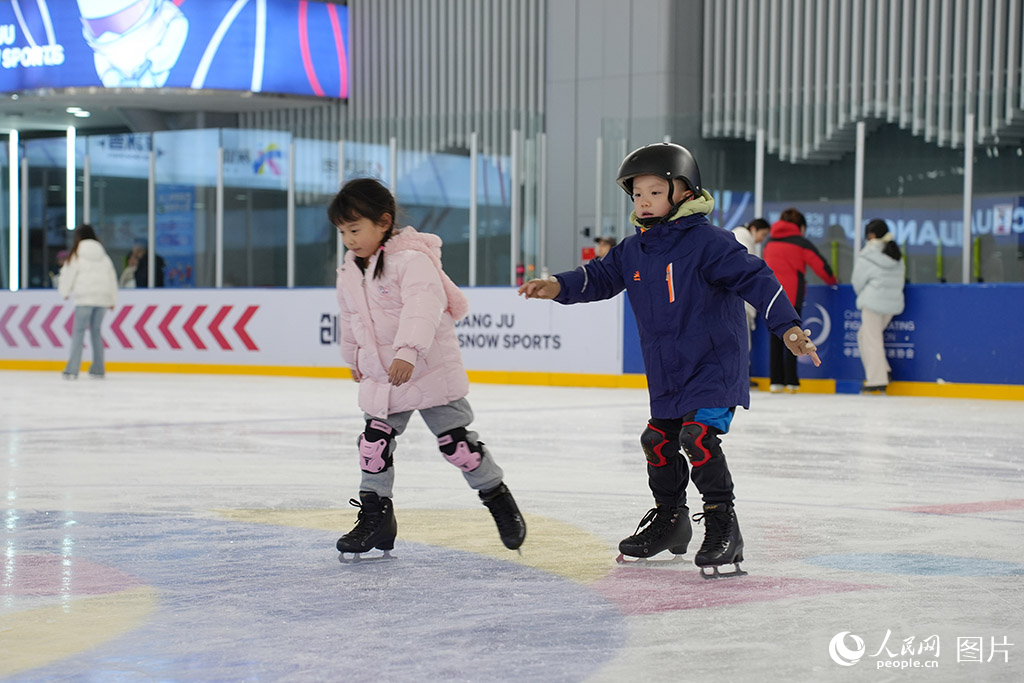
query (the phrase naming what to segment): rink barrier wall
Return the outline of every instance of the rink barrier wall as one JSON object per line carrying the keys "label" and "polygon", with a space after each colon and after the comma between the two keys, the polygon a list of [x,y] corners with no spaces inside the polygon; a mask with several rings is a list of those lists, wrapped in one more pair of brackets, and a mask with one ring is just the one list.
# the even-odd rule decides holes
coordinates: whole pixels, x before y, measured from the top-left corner
{"label": "rink barrier wall", "polygon": [[[118,306],[104,318],[103,333],[110,372],[141,372],[264,375],[351,378],[339,355],[336,299],[333,289],[122,290]],[[466,288],[472,313],[456,327],[470,381],[484,383],[626,388],[646,388],[636,326],[627,298],[565,307],[548,301],[525,301],[510,288]],[[889,395],[1024,400],[1024,283],[994,285],[907,285],[907,310],[891,324],[885,335],[894,376]],[[65,365],[72,326],[73,306],[50,289],[0,293],[0,369],[60,371]],[[859,317],[851,287],[811,286],[804,310],[805,324],[819,348],[823,366],[800,365],[802,393],[856,393],[864,377],[855,344]],[[767,335],[762,326],[755,331],[751,373],[760,389],[767,390]],[[87,372],[90,353],[86,348],[82,372]]]}

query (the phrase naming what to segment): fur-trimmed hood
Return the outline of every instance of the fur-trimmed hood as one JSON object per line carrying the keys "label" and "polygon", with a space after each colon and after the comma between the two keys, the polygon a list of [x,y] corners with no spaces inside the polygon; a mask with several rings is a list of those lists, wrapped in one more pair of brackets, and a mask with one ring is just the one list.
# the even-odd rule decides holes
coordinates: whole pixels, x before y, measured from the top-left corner
{"label": "fur-trimmed hood", "polygon": [[441,259],[442,240],[439,236],[427,233],[421,233],[411,226],[406,226],[396,231],[383,246],[384,253],[395,253],[407,250],[415,250],[427,255],[438,270],[448,301],[448,311],[454,320],[458,321],[465,317],[469,311],[468,299],[465,295],[443,270]]}
{"label": "fur-trimmed hood", "polygon": [[[678,206],[671,215],[663,218],[659,224],[671,222],[683,217],[697,214],[704,215],[708,215],[713,211],[715,203],[712,195],[706,190],[702,190],[700,196],[694,197]],[[643,225],[637,217],[634,210],[630,215],[630,222],[641,232],[646,231],[647,227]]]}

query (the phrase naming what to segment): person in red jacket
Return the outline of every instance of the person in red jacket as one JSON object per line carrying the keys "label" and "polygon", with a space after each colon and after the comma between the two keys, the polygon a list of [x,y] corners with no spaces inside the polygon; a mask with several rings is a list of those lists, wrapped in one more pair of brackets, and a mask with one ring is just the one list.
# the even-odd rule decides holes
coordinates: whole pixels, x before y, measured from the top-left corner
{"label": "person in red jacket", "polygon": [[[805,272],[808,265],[827,284],[836,285],[837,281],[829,265],[809,240],[805,237],[806,221],[802,213],[793,207],[782,211],[779,219],[771,226],[770,237],[763,250],[763,259],[773,271],[796,311],[801,312],[806,290]],[[770,390],[774,393],[785,391],[795,393],[798,389],[797,359],[786,347],[782,340],[772,335],[770,341]]]}

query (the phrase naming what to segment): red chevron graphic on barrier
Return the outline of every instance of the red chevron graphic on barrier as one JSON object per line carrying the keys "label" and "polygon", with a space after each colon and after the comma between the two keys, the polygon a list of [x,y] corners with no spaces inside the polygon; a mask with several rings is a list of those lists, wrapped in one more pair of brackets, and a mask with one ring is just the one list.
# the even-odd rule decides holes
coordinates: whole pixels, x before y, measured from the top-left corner
{"label": "red chevron graphic on barrier", "polygon": [[[24,345],[39,348],[44,346],[31,327],[44,305],[37,304],[26,307],[15,305],[7,306],[0,314],[0,341],[9,347]],[[160,305],[146,305],[134,324],[129,320],[133,311],[141,306],[126,305],[118,310],[110,325],[110,330],[119,346],[126,349],[135,349],[128,333],[132,328],[145,348],[155,350],[160,348],[147,327]],[[74,335],[75,307],[61,304],[50,307],[38,327],[48,344],[56,348],[64,347],[65,337],[59,333],[64,331],[69,339]],[[213,318],[206,327],[220,349],[226,351],[235,350],[222,327],[236,306],[224,305],[217,308]],[[159,317],[157,328],[170,349],[180,350],[184,347],[171,327],[185,305],[175,304]],[[231,327],[240,342],[248,351],[258,351],[259,347],[246,328],[261,307],[249,304]],[[182,328],[189,341],[198,350],[208,350],[196,327],[209,306],[198,305],[190,313]],[[70,309],[70,313],[62,324],[58,322],[63,312]],[[15,325],[25,339],[23,343],[13,332]],[[27,308],[19,320],[19,308]],[[104,338],[103,345],[110,349],[110,343]]]}
{"label": "red chevron graphic on barrier", "polygon": [[128,349],[133,348],[130,342],[121,330],[121,326],[133,307],[129,305],[124,307],[116,316],[111,325],[111,329],[121,346]]}
{"label": "red chevron graphic on barrier", "polygon": [[182,305],[174,305],[164,317],[158,326],[158,328],[173,349],[181,349],[180,345],[170,332],[169,327],[174,318],[181,309]]}
{"label": "red chevron graphic on barrier", "polygon": [[231,346],[219,331],[219,327],[232,307],[230,306],[223,306],[217,314],[209,326],[209,330],[223,350],[232,350]]}
{"label": "red chevron graphic on barrier", "polygon": [[189,317],[185,324],[183,329],[195,347],[200,350],[205,350],[206,346],[194,330],[195,325],[208,306],[200,305],[195,310]]}
{"label": "red chevron graphic on barrier", "polygon": [[155,305],[151,305],[146,307],[146,308],[134,326],[134,328],[139,335],[146,347],[150,349],[156,349],[157,347],[144,328],[149,319],[158,306]]}
{"label": "red chevron graphic on barrier", "polygon": [[244,329],[259,307],[257,306],[249,306],[240,318],[233,328],[248,350],[253,351],[259,350],[257,346],[249,336]]}
{"label": "red chevron graphic on barrier", "polygon": [[2,317],[0,317],[0,336],[2,336],[6,344],[11,347],[16,347],[18,342],[8,333],[6,326],[16,310],[18,306],[9,306],[5,311]]}
{"label": "red chevron graphic on barrier", "polygon": [[52,329],[52,324],[63,309],[63,305],[58,305],[53,307],[45,319],[42,325],[42,330],[53,346],[59,348],[63,346],[61,342]]}
{"label": "red chevron graphic on barrier", "polygon": [[34,305],[30,307],[28,312],[22,320],[18,327],[21,331],[31,347],[40,347],[39,343],[28,328],[28,326],[32,319],[38,311],[40,307],[39,305]]}

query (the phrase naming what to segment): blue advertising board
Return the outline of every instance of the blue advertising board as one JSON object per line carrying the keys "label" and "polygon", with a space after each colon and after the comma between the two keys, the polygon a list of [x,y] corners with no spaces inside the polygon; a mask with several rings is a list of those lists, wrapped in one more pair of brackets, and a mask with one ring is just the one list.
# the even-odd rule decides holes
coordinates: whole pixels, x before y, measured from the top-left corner
{"label": "blue advertising board", "polygon": [[[910,284],[905,287],[906,309],[885,329],[884,342],[894,381],[1012,385],[1024,385],[1024,283],[1001,283],[997,284]],[[817,369],[806,356],[798,359],[799,377],[807,379],[832,379],[849,383],[858,388],[865,377],[855,337],[860,325],[860,312],[856,308],[856,297],[850,285],[828,286],[809,286],[802,313],[805,327],[810,330],[822,363]],[[644,373],[636,324],[627,298],[624,314],[624,373]],[[769,374],[768,333],[760,319],[752,341],[751,376],[766,378]]]}
{"label": "blue advertising board", "polygon": [[179,88],[231,90],[342,98],[348,98],[348,17],[346,5],[296,0],[7,0],[0,3],[0,92],[16,92],[46,88],[84,87]]}

